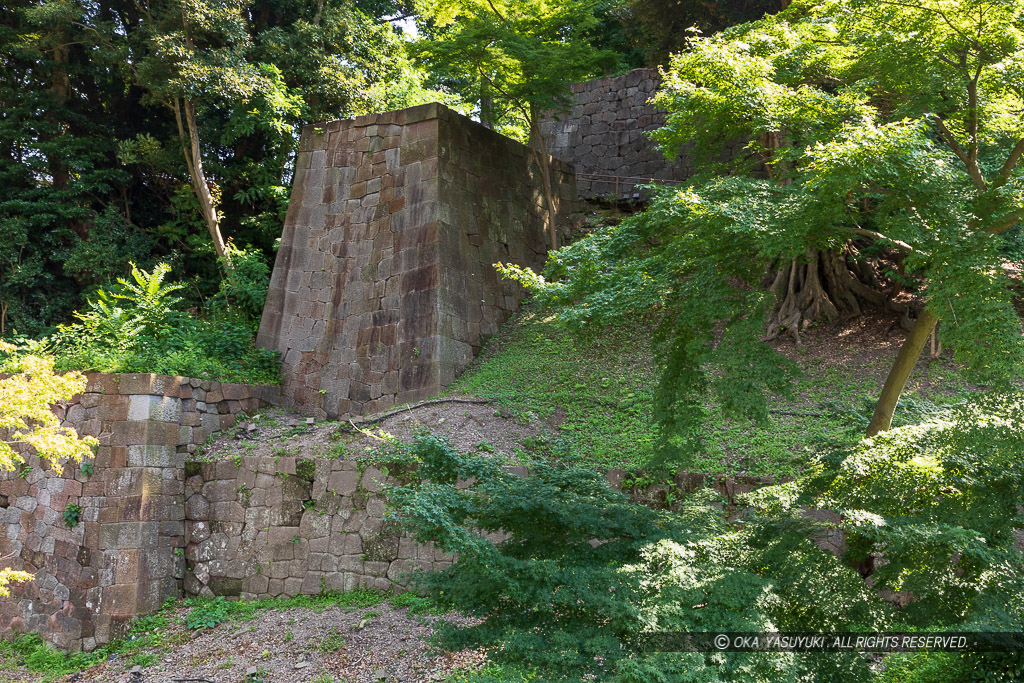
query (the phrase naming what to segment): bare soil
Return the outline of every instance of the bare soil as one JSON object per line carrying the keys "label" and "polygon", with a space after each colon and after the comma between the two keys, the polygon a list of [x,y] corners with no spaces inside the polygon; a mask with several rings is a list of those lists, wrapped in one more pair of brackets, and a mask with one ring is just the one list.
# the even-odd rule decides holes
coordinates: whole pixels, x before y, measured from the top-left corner
{"label": "bare soil", "polygon": [[389,436],[408,443],[417,431],[429,429],[433,433],[447,437],[459,451],[501,456],[511,463],[515,462],[516,452],[524,448],[524,443],[556,425],[557,414],[548,420],[518,420],[495,404],[446,402],[405,409],[382,420],[372,421],[334,421],[309,424],[306,418],[278,408],[270,408],[240,424],[234,432],[221,436],[209,444],[196,459],[203,460],[219,460],[239,455],[268,456],[301,455],[307,457],[357,458],[382,447]]}
{"label": "bare soil", "polygon": [[[396,609],[385,602],[372,607],[356,609],[333,607],[318,611],[310,608],[272,609],[258,613],[251,621],[228,621],[213,629],[188,630],[178,617],[164,632],[164,642],[175,644],[172,649],[158,654],[160,660],[151,666],[137,667],[126,656],[117,656],[88,670],[59,679],[65,683],[173,683],[184,681],[223,683],[326,683],[331,681],[351,683],[388,682],[422,683],[446,680],[455,671],[473,669],[485,662],[485,654],[478,651],[434,653],[426,640],[433,632],[433,624],[441,620],[465,624],[471,620],[451,613],[442,617],[411,615],[408,608]],[[42,676],[20,669],[0,670],[0,682],[27,683],[41,680]],[[171,614],[183,618],[185,607]]]}

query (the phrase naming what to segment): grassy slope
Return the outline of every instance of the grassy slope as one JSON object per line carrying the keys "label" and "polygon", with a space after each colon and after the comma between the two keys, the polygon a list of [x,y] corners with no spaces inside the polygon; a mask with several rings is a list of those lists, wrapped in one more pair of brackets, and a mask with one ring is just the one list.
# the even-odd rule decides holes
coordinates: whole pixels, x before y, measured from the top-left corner
{"label": "grassy slope", "polygon": [[[536,439],[522,458],[585,460],[599,467],[640,467],[649,456],[658,437],[652,418],[653,395],[659,374],[651,355],[647,331],[641,328],[609,329],[592,339],[578,339],[553,320],[528,309],[519,319],[506,325],[471,368],[450,388],[449,393],[472,394],[497,401],[521,420],[539,417],[550,425],[546,438]],[[880,382],[894,357],[899,334],[878,344],[877,328],[888,323],[875,321],[872,330],[877,334],[861,344],[855,326],[839,332],[831,330],[809,338],[807,352],[801,353],[784,348],[803,368],[805,375],[796,382],[794,400],[777,400],[772,409],[813,415],[772,414],[768,427],[723,418],[715,410],[707,429],[709,452],[697,458],[693,469],[709,473],[742,473],[759,476],[796,474],[821,442],[855,439],[869,399],[877,395]],[[956,400],[969,389],[955,366],[943,361],[920,361],[907,389],[905,403]]]}

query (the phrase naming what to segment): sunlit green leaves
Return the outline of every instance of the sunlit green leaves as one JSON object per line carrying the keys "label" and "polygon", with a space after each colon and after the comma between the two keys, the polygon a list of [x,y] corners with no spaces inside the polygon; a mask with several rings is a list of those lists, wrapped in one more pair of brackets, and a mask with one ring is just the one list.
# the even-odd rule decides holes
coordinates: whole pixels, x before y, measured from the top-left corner
{"label": "sunlit green leaves", "polygon": [[587,39],[588,32],[596,27],[595,11],[598,0],[572,0],[568,2],[488,0],[460,0],[452,3],[425,0],[418,5],[429,36],[411,45],[414,56],[431,71],[433,77],[462,93],[466,100],[480,102],[482,96],[493,101],[493,124],[514,126],[526,124],[526,135],[535,112],[563,108],[568,99],[568,83],[588,78],[614,65],[615,54],[593,48]]}
{"label": "sunlit green leaves", "polygon": [[667,439],[683,449],[700,445],[693,439],[709,390],[731,411],[763,417],[766,393],[786,388],[782,360],[757,341],[758,322],[772,301],[762,294],[765,272],[840,246],[861,253],[898,253],[900,285],[921,293],[941,322],[939,334],[977,381],[998,385],[1024,370],[1024,346],[1003,261],[1006,246],[996,236],[1020,221],[1024,204],[1024,177],[1015,148],[1024,144],[1024,101],[1016,75],[1024,58],[1024,7],[1005,0],[924,0],[910,4],[876,0],[802,1],[780,13],[706,38],[696,37],[671,60],[655,103],[667,110],[666,125],[652,136],[671,157],[685,149],[696,157],[700,173],[686,186],[662,191],[644,214],[593,235],[551,256],[545,279],[508,271],[576,326],[629,317],[632,310],[657,311],[663,321],[656,339],[664,366],[659,415]]}

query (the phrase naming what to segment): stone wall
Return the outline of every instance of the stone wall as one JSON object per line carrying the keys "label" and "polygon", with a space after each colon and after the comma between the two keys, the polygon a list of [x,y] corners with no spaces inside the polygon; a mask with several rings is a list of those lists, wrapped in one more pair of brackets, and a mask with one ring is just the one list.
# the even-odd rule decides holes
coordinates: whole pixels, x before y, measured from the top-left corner
{"label": "stone wall", "polygon": [[[403,575],[418,567],[428,570],[445,567],[454,559],[429,545],[421,545],[385,520],[386,498],[380,493],[385,486],[401,483],[375,466],[361,466],[357,461],[319,458],[239,456],[229,461],[187,463],[186,498],[186,557],[188,564],[184,587],[189,595],[220,595],[250,599],[318,593],[323,590],[347,591],[359,586],[386,590],[403,583]],[[671,483],[650,484],[624,491],[637,503],[664,508],[669,492],[675,497],[707,486],[717,489],[733,507],[737,496],[773,482],[772,478],[740,477],[710,477],[700,474],[679,473]],[[613,468],[604,475],[610,487],[620,492],[633,473]],[[844,547],[841,533],[827,531],[818,542],[836,554]],[[530,475],[526,467],[508,468],[520,476]]]}
{"label": "stone wall", "polygon": [[[285,406],[316,417],[334,417],[378,411],[438,393],[466,366],[482,343],[516,309],[523,290],[516,284],[499,280],[492,264],[499,261],[538,267],[547,256],[543,206],[536,169],[530,167],[525,147],[439,105],[431,104],[405,110],[307,126],[302,135],[291,199],[258,337],[260,345],[281,351],[285,381],[280,399]],[[550,160],[564,215],[571,211],[575,197],[574,177],[569,166]]]}
{"label": "stone wall", "polygon": [[[272,399],[276,387],[256,387],[150,374],[96,374],[87,375],[87,391],[55,409],[66,424],[100,440],[95,458],[84,467],[65,467],[59,476],[33,456],[26,457],[28,467],[16,472],[0,472],[0,521],[5,522],[0,544],[1,565],[33,572],[34,581],[13,586],[11,598],[0,600],[0,636],[15,631],[38,631],[61,648],[69,650],[90,649],[109,640],[120,624],[160,606],[166,599],[180,594],[184,568],[184,459],[212,435],[233,425],[238,412],[254,410],[262,397]],[[80,523],[70,529],[61,517],[69,503],[81,507]]]}
{"label": "stone wall", "polygon": [[429,546],[419,546],[384,520],[385,501],[380,492],[383,485],[397,483],[373,466],[361,468],[352,460],[251,457],[240,457],[237,462],[191,463],[186,484],[186,519],[188,572],[183,586],[189,594],[239,596],[246,599],[318,593],[322,590],[347,591],[359,586],[386,590],[416,566],[430,569],[448,565],[452,559]]}
{"label": "stone wall", "polygon": [[[573,165],[577,173],[673,180],[683,180],[694,174],[692,161],[683,153],[670,163],[654,146],[645,134],[664,125],[664,113],[648,103],[660,83],[660,77],[656,69],[638,69],[621,76],[593,80],[572,85],[572,104],[569,112],[550,116],[540,124],[549,154]],[[583,179],[578,180],[580,196],[594,196],[613,193],[616,187],[614,180]],[[619,184],[619,197],[632,195],[634,186],[630,181]]]}

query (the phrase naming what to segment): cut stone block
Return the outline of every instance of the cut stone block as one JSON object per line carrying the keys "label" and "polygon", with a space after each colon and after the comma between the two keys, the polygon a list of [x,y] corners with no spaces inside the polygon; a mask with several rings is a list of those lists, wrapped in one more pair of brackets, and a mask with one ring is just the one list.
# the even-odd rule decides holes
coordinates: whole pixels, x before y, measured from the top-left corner
{"label": "cut stone block", "polygon": [[[498,277],[493,264],[499,262],[538,267],[544,263],[549,242],[539,174],[526,147],[436,103],[399,111],[307,126],[302,135],[296,177],[257,340],[260,345],[281,352],[284,381],[279,394],[280,404],[316,418],[334,418],[371,412],[439,393],[472,359],[484,341],[478,321],[487,320],[487,335],[517,309],[523,288]],[[575,181],[571,166],[548,158],[557,205],[554,212],[560,233],[568,232],[575,206]],[[386,126],[393,130],[389,144],[373,132]],[[317,132],[337,124],[340,132],[329,136]]]}

